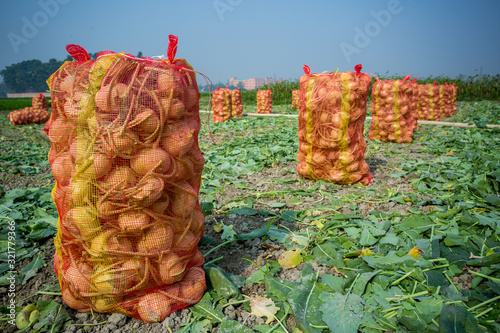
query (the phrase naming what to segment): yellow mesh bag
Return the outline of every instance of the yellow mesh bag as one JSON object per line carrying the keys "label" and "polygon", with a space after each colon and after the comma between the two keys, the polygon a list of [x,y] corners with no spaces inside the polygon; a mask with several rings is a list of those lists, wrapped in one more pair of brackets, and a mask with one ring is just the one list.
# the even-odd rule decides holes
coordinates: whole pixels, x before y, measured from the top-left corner
{"label": "yellow mesh bag", "polygon": [[301,104],[300,94],[300,90],[292,90],[292,109],[300,110]]}
{"label": "yellow mesh bag", "polygon": [[439,103],[440,103],[440,89],[438,85],[434,81],[434,84],[419,85],[419,91],[418,93],[419,97],[418,102],[418,115],[420,120],[426,120],[441,121],[441,115]]}
{"label": "yellow mesh bag", "polygon": [[299,114],[299,146],[297,171],[301,176],[311,179],[328,181],[340,184],[351,184],[359,182],[366,186],[372,179],[372,175],[369,171],[369,167],[364,158],[366,147],[366,142],[363,136],[364,124],[367,108],[367,102],[371,80],[368,74],[361,73],[361,65],[357,65],[354,72],[311,74],[309,67],[304,66],[305,74],[300,77],[301,108]]}
{"label": "yellow mesh bag", "polygon": [[272,113],[272,92],[270,88],[270,87],[266,90],[260,90],[260,88],[257,92],[257,106],[256,113],[268,114]]}
{"label": "yellow mesh bag", "polygon": [[231,95],[232,113],[232,117],[242,117],[243,115],[243,108],[241,92],[240,88],[236,88],[238,89],[231,90]]}
{"label": "yellow mesh bag", "polygon": [[228,88],[223,88],[217,87],[217,90],[212,92],[212,106],[213,110],[212,121],[215,123],[224,122],[232,118],[232,108],[231,93]]}
{"label": "yellow mesh bag", "polygon": [[58,231],[55,240],[56,253],[54,263],[65,303],[77,311],[118,312],[149,322],[161,321],[172,312],[198,302],[207,288],[202,267],[204,259],[198,248],[198,243],[204,233],[204,218],[199,205],[198,196],[204,159],[198,145],[198,133],[200,128],[198,87],[193,69],[185,60],[174,58],[178,38],[171,35],[168,50],[168,60],[156,60],[107,51],[99,53],[97,60],[91,60],[86,51],[77,45],[68,45],[67,50],[76,61],[66,62],[47,80],[52,93],[52,114],[44,129],[52,145],[48,157],[56,183],[52,195],[59,214]]}
{"label": "yellow mesh bag", "polygon": [[414,121],[411,109],[413,101],[413,88],[408,76],[401,80],[378,80],[373,83],[372,88],[372,99],[371,106],[372,120],[368,137],[373,140],[379,140],[385,142],[410,143],[412,139],[414,127]]}

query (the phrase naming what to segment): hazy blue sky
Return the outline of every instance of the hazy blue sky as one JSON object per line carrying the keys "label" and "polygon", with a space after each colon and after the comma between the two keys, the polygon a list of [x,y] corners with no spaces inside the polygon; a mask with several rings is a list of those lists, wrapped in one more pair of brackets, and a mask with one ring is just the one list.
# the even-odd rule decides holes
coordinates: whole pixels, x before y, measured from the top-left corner
{"label": "hazy blue sky", "polygon": [[353,70],[354,64],[363,63],[363,72],[385,74],[411,74],[415,76],[456,76],[460,74],[470,75],[480,71],[484,74],[500,74],[500,1],[496,0],[398,0],[363,1],[359,0],[188,0],[178,1],[158,0],[140,1],[118,0],[85,1],[69,0],[3,0],[0,15],[0,70],[11,64],[32,59],[46,61],[51,58],[61,60],[66,57],[65,44],[80,44],[90,53],[106,50],[136,54],[140,51],[146,56],[165,55],[168,44],[168,34],[179,36],[177,57],[187,59],[194,69],[207,75],[214,83],[225,82],[230,78],[269,77],[296,79],[303,74],[302,65],[307,63],[313,72]]}

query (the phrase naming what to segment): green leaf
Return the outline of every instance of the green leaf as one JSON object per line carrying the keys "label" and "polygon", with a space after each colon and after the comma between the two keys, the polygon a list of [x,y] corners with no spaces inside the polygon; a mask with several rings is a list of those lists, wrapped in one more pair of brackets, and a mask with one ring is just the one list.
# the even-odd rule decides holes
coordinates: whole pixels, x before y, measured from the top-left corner
{"label": "green leaf", "polygon": [[485,197],[484,200],[492,205],[497,206],[495,207],[500,207],[500,196],[496,195],[489,195]]}
{"label": "green leaf", "polygon": [[218,330],[219,333],[237,333],[235,332],[242,333],[255,333],[255,331],[237,321],[229,319],[227,316],[222,322]]}
{"label": "green leaf", "polygon": [[265,276],[268,275],[274,276],[275,274],[281,270],[280,264],[276,261],[273,260],[269,260],[265,265],[255,272],[249,277],[246,280],[246,284],[252,283],[258,283],[263,281]]}
{"label": "green leaf", "polygon": [[223,320],[225,316],[220,308],[215,308],[213,303],[213,299],[209,293],[205,293],[201,300],[195,305],[190,308],[193,313],[198,314],[203,318],[207,318],[211,320],[215,323],[219,323]]}
{"label": "green leaf", "polygon": [[357,332],[360,325],[361,325],[364,312],[364,307],[365,301],[359,296],[352,294],[345,295],[338,293],[322,293],[319,298],[325,303],[320,308],[320,310],[323,314],[322,318],[329,328],[332,333],[346,333]]}
{"label": "green leaf", "polygon": [[321,244],[316,245],[312,250],[310,255],[306,256],[305,259],[308,262],[317,262],[317,263],[329,266],[334,267],[340,268],[345,266],[343,259],[339,254],[337,247],[333,242],[328,241]]}
{"label": "green leaf", "polygon": [[52,300],[40,300],[35,302],[37,307],[40,311],[39,322],[35,324],[34,329],[51,332],[63,332],[71,323],[71,318],[67,312],[62,305]]}
{"label": "green leaf", "polygon": [[259,214],[260,213],[256,210],[252,208],[234,208],[236,209],[232,209],[229,211],[233,214],[247,216],[251,216]]}
{"label": "green leaf", "polygon": [[210,320],[209,319],[205,319],[203,320],[197,321],[193,324],[192,331],[198,333],[208,333],[212,332],[212,324]]}
{"label": "green leaf", "polygon": [[45,263],[44,259],[43,261],[44,255],[40,254],[33,258],[33,259],[30,263],[20,270],[19,273],[23,275],[22,285],[26,284],[29,279],[37,275],[37,270],[41,268],[42,268]]}
{"label": "green leaf", "polygon": [[361,236],[359,242],[361,246],[370,246],[376,243],[377,242],[377,238],[374,237],[367,229],[363,229],[361,233]]}
{"label": "green leaf", "polygon": [[280,218],[288,222],[295,222],[295,221],[297,217],[297,212],[295,211],[286,210],[281,214]]}
{"label": "green leaf", "polygon": [[239,297],[240,293],[238,289],[232,281],[226,276],[221,268],[217,267],[210,267],[206,269],[208,277],[215,291],[220,298],[227,299],[235,297]]}
{"label": "green leaf", "polygon": [[236,238],[236,233],[233,229],[233,225],[224,225],[223,223],[222,227],[223,233],[222,231],[221,239],[227,240],[231,240]]}
{"label": "green leaf", "polygon": [[320,318],[320,314],[319,309],[322,303],[319,299],[319,295],[323,292],[334,292],[323,283],[318,283],[305,276],[302,279],[302,283],[286,281],[268,276],[265,276],[265,282],[266,290],[280,300],[287,302],[290,306],[296,319],[298,327],[305,333],[319,333],[322,331],[312,327],[308,324],[319,326],[324,325]]}
{"label": "green leaf", "polygon": [[210,201],[201,201],[200,204],[201,210],[204,216],[207,216],[212,215],[212,212],[214,208],[214,202]]}
{"label": "green leaf", "polygon": [[401,239],[394,234],[392,233],[387,233],[386,235],[379,240],[379,244],[390,244],[396,246],[399,244],[400,240]]}
{"label": "green leaf", "polygon": [[418,230],[418,232],[423,232],[431,228],[434,224],[432,220],[428,217],[423,215],[411,215],[407,217],[399,224],[399,226],[402,230],[406,230],[410,229],[414,230]]}
{"label": "green leaf", "polygon": [[323,284],[324,283],[334,290],[338,293],[342,293],[344,290],[343,286],[344,286],[345,281],[343,278],[335,276],[328,274],[323,274],[321,279],[322,279]]}
{"label": "green leaf", "polygon": [[352,292],[354,294],[361,296],[365,293],[365,289],[370,280],[382,271],[378,270],[379,271],[368,272],[360,274],[357,279],[353,287]]}
{"label": "green leaf", "polygon": [[286,206],[286,204],[285,203],[277,202],[269,202],[271,203],[266,203],[266,205],[272,208],[281,208]]}
{"label": "green leaf", "polygon": [[452,333],[459,332],[476,333],[480,333],[485,332],[478,327],[478,322],[476,318],[469,312],[464,308],[456,306],[447,305],[443,307],[439,319],[439,333]]}

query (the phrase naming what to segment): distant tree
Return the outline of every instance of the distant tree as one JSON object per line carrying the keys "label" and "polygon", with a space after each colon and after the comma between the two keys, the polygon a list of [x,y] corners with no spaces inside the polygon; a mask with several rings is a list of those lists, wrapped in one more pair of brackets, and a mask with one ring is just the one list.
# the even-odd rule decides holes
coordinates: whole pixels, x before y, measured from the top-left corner
{"label": "distant tree", "polygon": [[6,97],[8,92],[9,92],[7,87],[5,83],[3,82],[1,82],[0,85],[0,97]]}
{"label": "distant tree", "polygon": [[137,55],[137,58],[139,58],[143,56],[143,54],[140,50]]}
{"label": "distant tree", "polygon": [[50,59],[47,63],[43,63],[39,60],[33,59],[14,64],[6,67],[4,70],[0,71],[0,75],[2,75],[4,82],[8,89],[15,93],[32,92],[45,92],[48,88],[46,81],[64,62],[54,59]]}

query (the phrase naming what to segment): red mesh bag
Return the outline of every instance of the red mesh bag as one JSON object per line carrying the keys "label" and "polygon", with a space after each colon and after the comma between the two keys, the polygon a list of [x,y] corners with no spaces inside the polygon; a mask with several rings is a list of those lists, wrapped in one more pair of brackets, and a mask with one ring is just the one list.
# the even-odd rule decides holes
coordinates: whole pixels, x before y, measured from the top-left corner
{"label": "red mesh bag", "polygon": [[385,142],[410,143],[412,139],[414,127],[414,122],[411,110],[413,99],[413,88],[408,76],[401,80],[377,80],[372,86],[372,100],[371,104],[372,120],[368,137],[372,140],[379,140]]}
{"label": "red mesh bag", "polygon": [[37,110],[48,110],[48,103],[46,97],[41,93],[37,95],[35,95],[32,99],[32,107]]}
{"label": "red mesh bag", "polygon": [[419,85],[418,114],[420,120],[426,120],[441,121],[441,114],[439,104],[439,86],[435,84]]}
{"label": "red mesh bag", "polygon": [[240,88],[238,88],[231,91],[231,95],[232,113],[232,117],[242,117],[243,115],[243,108],[241,92]]}
{"label": "red mesh bag", "polygon": [[55,240],[56,253],[54,263],[65,303],[77,311],[117,312],[149,322],[161,321],[172,312],[198,302],[206,289],[205,275],[201,267],[204,259],[197,246],[204,232],[204,218],[199,205],[198,196],[204,159],[198,146],[198,133],[200,128],[199,105],[199,93],[194,70],[184,59],[174,59],[178,37],[170,35],[167,60],[154,60],[150,58],[137,58],[125,53],[101,52],[96,60],[91,60],[86,51],[77,45],[68,45],[67,50],[76,61],[66,62],[47,80],[52,93],[52,114],[44,129],[52,145],[48,157],[56,183],[52,195],[59,214],[58,231]]}
{"label": "red mesh bag", "polygon": [[356,65],[356,72],[350,72],[318,74],[310,74],[309,67],[304,66],[305,74],[300,77],[300,85],[301,107],[299,114],[299,146],[297,171],[301,176],[311,179],[328,181],[340,184],[351,184],[359,182],[366,186],[372,179],[372,175],[369,171],[369,167],[364,158],[366,147],[366,142],[363,136],[364,124],[367,108],[367,102],[371,80],[368,74],[361,73],[361,65]]}
{"label": "red mesh bag", "polygon": [[219,86],[216,90],[212,92],[212,106],[213,110],[212,121],[215,123],[224,122],[232,118],[232,108],[231,93],[229,89],[225,88],[221,89]]}
{"label": "red mesh bag", "polygon": [[270,87],[266,90],[261,90],[259,89],[257,93],[257,106],[256,113],[269,114],[272,112],[272,92],[270,88]]}
{"label": "red mesh bag", "polygon": [[22,109],[13,111],[8,114],[8,118],[12,123],[16,125],[31,124],[42,124],[46,122],[50,118],[50,114],[47,110],[39,109],[32,107],[27,107]]}
{"label": "red mesh bag", "polygon": [[300,90],[292,90],[292,109],[300,110],[301,104],[300,94]]}

